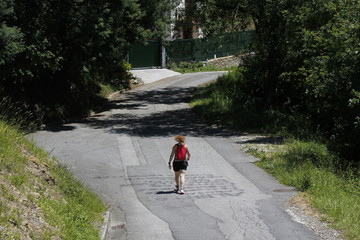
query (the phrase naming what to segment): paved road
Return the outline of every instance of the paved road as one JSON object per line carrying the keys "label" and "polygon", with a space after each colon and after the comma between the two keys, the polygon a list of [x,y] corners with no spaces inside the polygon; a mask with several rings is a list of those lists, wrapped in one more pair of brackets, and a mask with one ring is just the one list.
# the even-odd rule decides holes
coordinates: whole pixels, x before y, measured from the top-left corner
{"label": "paved road", "polygon": [[[121,98],[113,103],[111,109],[79,123],[68,124],[61,127],[39,132],[30,136],[39,144],[56,156],[74,172],[78,178],[102,197],[110,207],[110,218],[106,239],[150,240],[169,239],[184,240],[219,240],[223,239],[244,240],[278,239],[282,240],[307,239],[319,239],[312,232],[293,220],[286,210],[286,202],[295,193],[292,189],[282,185],[253,164],[254,158],[240,151],[238,144],[240,134],[221,128],[207,126],[197,119],[190,110],[187,103],[190,95],[198,85],[214,80],[222,73],[196,73],[176,76],[142,86],[124,94]],[[185,134],[192,156],[187,173],[186,195],[178,195],[172,191],[174,186],[173,173],[166,167],[175,134]]]}

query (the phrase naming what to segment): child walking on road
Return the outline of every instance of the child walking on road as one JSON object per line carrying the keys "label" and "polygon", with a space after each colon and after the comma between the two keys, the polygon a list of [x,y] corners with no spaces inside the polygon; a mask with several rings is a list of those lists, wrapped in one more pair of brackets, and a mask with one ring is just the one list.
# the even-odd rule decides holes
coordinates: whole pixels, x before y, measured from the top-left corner
{"label": "child walking on road", "polygon": [[176,135],[174,138],[177,143],[172,147],[172,151],[169,158],[169,162],[168,165],[170,170],[172,166],[175,173],[176,191],[180,194],[184,194],[185,172],[187,170],[188,162],[190,159],[190,153],[188,147],[185,143],[185,136],[180,135]]}

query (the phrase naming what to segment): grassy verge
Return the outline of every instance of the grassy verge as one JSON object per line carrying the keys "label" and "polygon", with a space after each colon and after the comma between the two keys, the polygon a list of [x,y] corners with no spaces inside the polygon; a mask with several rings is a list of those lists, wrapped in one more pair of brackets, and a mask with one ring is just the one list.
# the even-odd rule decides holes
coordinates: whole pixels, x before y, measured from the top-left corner
{"label": "grassy verge", "polygon": [[[253,154],[261,160],[257,164],[275,176],[284,184],[294,186],[308,196],[312,205],[326,216],[324,220],[331,222],[335,228],[342,230],[347,239],[360,240],[360,174],[358,168],[348,167],[344,159],[340,159],[329,151],[326,146],[316,139],[320,139],[303,124],[307,121],[301,120],[301,116],[293,116],[281,114],[275,111],[269,111],[258,114],[253,107],[253,99],[246,93],[242,92],[242,84],[246,84],[245,79],[242,79],[241,71],[232,73],[204,87],[195,95],[191,104],[194,110],[206,121],[231,124],[235,128],[249,132],[278,134],[286,137],[287,143],[283,146],[269,152],[260,150],[255,147],[249,148],[249,152]],[[291,140],[296,138],[304,140]]]}
{"label": "grassy verge", "polygon": [[113,93],[119,90],[117,89],[116,89],[109,84],[104,84],[100,83],[99,85],[101,88],[101,90],[99,94],[101,97],[106,98]]}
{"label": "grassy verge", "polygon": [[[228,74],[219,78],[217,81],[202,87],[194,96],[190,104],[195,112],[197,112],[200,117],[211,123],[223,123],[230,124],[237,129],[245,129],[248,131],[252,131],[252,129],[259,130],[256,126],[264,126],[265,119],[260,117],[253,108],[253,99],[247,98],[248,97],[235,89],[240,89],[244,79],[240,77],[242,73],[242,69],[237,69],[236,71],[232,71]],[[238,102],[242,102],[242,104],[238,104]]]}
{"label": "grassy verge", "polygon": [[170,69],[177,72],[184,73],[202,72],[213,71],[231,71],[236,69],[237,68],[236,66],[232,67],[229,67],[219,68],[212,65],[206,65],[202,62],[181,62],[177,64],[176,63],[170,64]]}
{"label": "grassy verge", "polygon": [[99,234],[96,224],[102,223],[102,214],[105,210],[105,206],[96,195],[88,190],[69,173],[69,172],[47,153],[23,137],[23,135],[20,131],[1,120],[0,121],[0,233],[0,239],[95,239],[99,239]]}
{"label": "grassy verge", "polygon": [[350,168],[341,170],[337,169],[339,159],[327,150],[326,146],[315,142],[306,142],[295,140],[290,140],[280,149],[272,153],[256,149],[256,155],[261,157],[261,161],[257,162],[257,165],[263,168],[279,179],[284,184],[294,186],[308,196],[312,205],[321,212],[325,214],[323,220],[330,222],[334,228],[342,230],[346,239],[360,239],[360,179],[355,171]]}

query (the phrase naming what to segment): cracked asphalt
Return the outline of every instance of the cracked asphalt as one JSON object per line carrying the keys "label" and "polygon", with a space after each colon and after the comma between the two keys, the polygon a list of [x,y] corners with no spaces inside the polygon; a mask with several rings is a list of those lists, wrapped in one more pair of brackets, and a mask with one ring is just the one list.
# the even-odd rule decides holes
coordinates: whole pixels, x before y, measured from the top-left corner
{"label": "cracked asphalt", "polygon": [[[30,136],[38,145],[43,147],[63,163],[87,186],[98,194],[109,205],[109,216],[103,239],[150,240],[169,239],[184,240],[220,240],[224,239],[243,240],[263,240],[277,239],[281,240],[320,239],[315,233],[293,219],[287,212],[288,200],[296,193],[294,189],[281,185],[273,178],[253,164],[255,159],[240,150],[238,138],[242,134],[225,128],[206,125],[193,114],[188,105],[191,95],[199,85],[213,81],[224,72],[210,72],[178,75],[138,87],[121,95],[118,99],[114,100],[109,109],[83,121],[41,131]],[[185,186],[186,194],[181,196],[173,192],[174,184],[173,172],[166,167],[175,134],[184,134],[192,156],[188,169]]]}

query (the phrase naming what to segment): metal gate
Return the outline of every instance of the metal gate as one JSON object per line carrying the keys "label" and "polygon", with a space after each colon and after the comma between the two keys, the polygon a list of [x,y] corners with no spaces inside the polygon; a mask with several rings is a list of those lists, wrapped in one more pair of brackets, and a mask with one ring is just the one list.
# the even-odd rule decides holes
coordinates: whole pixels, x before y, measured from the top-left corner
{"label": "metal gate", "polygon": [[146,68],[161,67],[161,61],[162,57],[161,52],[161,43],[158,41],[149,41],[145,44],[139,43],[134,43],[131,50],[130,49],[128,60],[129,62],[132,66],[132,68]]}

